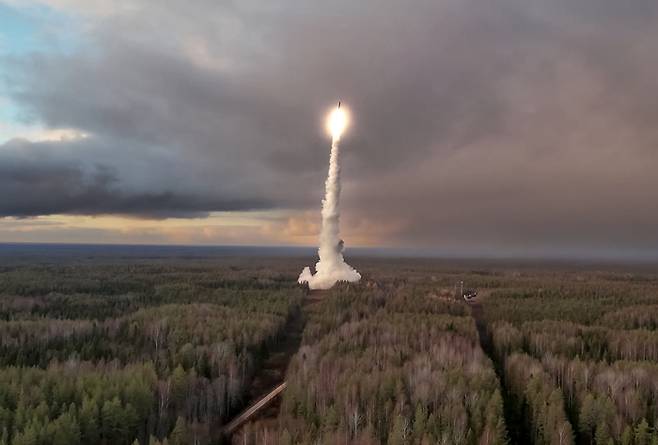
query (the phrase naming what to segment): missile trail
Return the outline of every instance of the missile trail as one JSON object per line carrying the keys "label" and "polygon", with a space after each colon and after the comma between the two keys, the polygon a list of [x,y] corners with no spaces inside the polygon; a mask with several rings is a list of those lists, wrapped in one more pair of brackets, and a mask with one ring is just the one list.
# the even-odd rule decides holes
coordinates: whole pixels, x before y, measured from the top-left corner
{"label": "missile trail", "polygon": [[344,261],[343,252],[343,242],[340,238],[339,233],[340,207],[339,209],[341,187],[340,178],[340,139],[347,124],[347,113],[338,105],[329,116],[328,126],[332,139],[328,176],[325,183],[325,197],[322,203],[322,224],[320,236],[320,244],[318,252],[319,260],[315,266],[316,274],[312,274],[309,267],[304,268],[298,279],[298,283],[308,283],[310,289],[329,289],[338,281],[356,282],[360,280],[361,276],[358,272]]}

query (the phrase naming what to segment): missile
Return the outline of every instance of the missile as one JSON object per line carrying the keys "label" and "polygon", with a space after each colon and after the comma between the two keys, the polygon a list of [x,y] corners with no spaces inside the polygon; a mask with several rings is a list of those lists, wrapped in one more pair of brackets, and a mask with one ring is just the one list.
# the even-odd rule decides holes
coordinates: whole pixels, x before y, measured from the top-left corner
{"label": "missile", "polygon": [[341,105],[341,101],[338,101],[338,105],[337,108],[339,109]]}

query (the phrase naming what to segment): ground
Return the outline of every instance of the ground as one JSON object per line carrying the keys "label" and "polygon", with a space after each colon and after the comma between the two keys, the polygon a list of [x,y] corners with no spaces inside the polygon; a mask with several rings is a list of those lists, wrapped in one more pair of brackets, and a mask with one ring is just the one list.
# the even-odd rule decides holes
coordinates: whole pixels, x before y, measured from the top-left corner
{"label": "ground", "polygon": [[[288,384],[285,393],[232,434],[235,443],[478,443],[618,443],[649,444],[653,439],[658,400],[658,274],[653,264],[426,259],[350,258],[365,278],[359,284],[342,284],[329,291],[309,291],[295,283],[296,275],[308,257],[179,252],[138,254],[96,251],[66,253],[45,249],[11,257],[0,255],[0,330],[2,334],[0,362],[1,428],[6,429],[4,442],[14,445],[40,436],[46,445],[54,434],[71,434],[70,443],[155,443],[162,439],[221,443],[223,426],[252,403],[285,380]],[[454,296],[459,282],[478,291],[477,300],[468,303]],[[71,391],[68,380],[80,382]]]}

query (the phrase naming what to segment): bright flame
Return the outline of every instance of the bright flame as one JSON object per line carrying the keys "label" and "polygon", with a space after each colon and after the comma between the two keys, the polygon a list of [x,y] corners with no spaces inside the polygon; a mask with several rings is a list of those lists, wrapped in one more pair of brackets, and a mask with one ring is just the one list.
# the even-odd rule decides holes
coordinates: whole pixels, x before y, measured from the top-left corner
{"label": "bright flame", "polygon": [[346,128],[348,124],[348,116],[347,112],[343,109],[339,108],[334,108],[330,113],[327,122],[327,127],[329,132],[334,139],[338,140]]}

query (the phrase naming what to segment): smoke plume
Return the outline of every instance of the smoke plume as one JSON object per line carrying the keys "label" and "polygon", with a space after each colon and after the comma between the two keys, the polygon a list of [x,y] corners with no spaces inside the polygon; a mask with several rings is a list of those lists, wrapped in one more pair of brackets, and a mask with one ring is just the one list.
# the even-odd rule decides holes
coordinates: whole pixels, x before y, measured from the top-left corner
{"label": "smoke plume", "polygon": [[332,142],[328,175],[325,185],[325,198],[322,203],[322,224],[320,236],[320,244],[318,252],[319,260],[315,267],[316,275],[312,274],[309,267],[305,267],[298,278],[299,283],[308,283],[309,289],[329,289],[338,281],[356,282],[360,280],[361,276],[356,270],[345,262],[343,256],[344,243],[339,236],[339,222],[340,216],[339,203],[341,187],[340,180],[340,137],[347,123],[347,117],[344,111],[340,109],[340,105],[331,114],[329,120],[329,126],[332,136]]}

